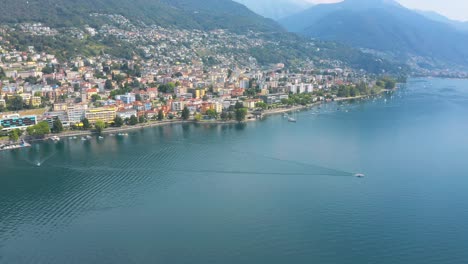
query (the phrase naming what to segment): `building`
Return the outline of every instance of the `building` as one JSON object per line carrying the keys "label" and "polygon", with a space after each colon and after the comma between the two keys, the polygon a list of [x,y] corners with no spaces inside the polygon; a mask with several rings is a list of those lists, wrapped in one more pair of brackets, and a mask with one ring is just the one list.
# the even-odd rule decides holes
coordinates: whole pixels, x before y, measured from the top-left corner
{"label": "building", "polygon": [[53,111],[67,111],[68,107],[66,103],[55,103],[53,106]]}
{"label": "building", "polygon": [[68,119],[67,112],[63,111],[59,111],[55,112],[46,112],[44,115],[44,120],[48,122],[50,128],[52,129],[53,125],[53,122],[56,120],[60,120],[63,126],[69,126],[69,122],[67,121]]}
{"label": "building", "polygon": [[31,106],[35,107],[39,107],[41,105],[42,101],[41,97],[37,96],[32,96],[30,100],[30,102]]}
{"label": "building", "polygon": [[234,97],[238,97],[243,95],[245,90],[246,89],[240,88],[236,89],[233,89],[231,92],[231,96]]}
{"label": "building", "polygon": [[81,122],[85,117],[86,110],[88,109],[88,108],[86,104],[75,104],[77,105],[69,106],[67,109],[68,120],[70,123],[71,124],[77,124]]}
{"label": "building", "polygon": [[261,99],[266,103],[270,105],[273,104],[281,103],[281,100],[285,99],[289,99],[289,95],[287,94],[282,93],[278,93],[276,94],[271,94],[263,96],[261,96]]}
{"label": "building", "polygon": [[131,93],[128,93],[124,95],[119,95],[115,97],[117,98],[115,99],[120,100],[126,104],[131,104],[136,101],[136,97],[135,94]]}
{"label": "building", "polygon": [[93,95],[97,95],[98,93],[98,89],[94,88],[90,89],[89,88],[86,92],[87,100],[91,100],[91,99]]}
{"label": "building", "polygon": [[250,80],[246,78],[244,78],[240,80],[239,83],[239,88],[246,89],[250,88]]}
{"label": "building", "polygon": [[0,120],[0,125],[3,129],[1,130],[10,130],[18,128],[20,129],[24,129],[30,126],[36,125],[37,123],[37,117],[35,116],[25,116],[21,117],[17,114],[13,115],[10,115],[4,116],[4,118]]}
{"label": "building", "polygon": [[129,119],[133,114],[133,116],[137,116],[137,111],[134,109],[125,109],[127,110],[123,110],[116,112],[116,115],[122,118],[123,119],[127,119],[127,118]]}
{"label": "building", "polygon": [[185,101],[176,101],[172,102],[171,106],[171,110],[174,111],[182,111],[185,105]]}
{"label": "building", "polygon": [[256,99],[249,99],[247,100],[246,100],[242,102],[244,107],[250,109],[254,109],[256,107],[256,103],[260,102],[262,100]]}
{"label": "building", "polygon": [[196,89],[194,94],[196,99],[203,98],[205,96],[206,92],[204,89]]}
{"label": "building", "polygon": [[92,109],[88,109],[85,114],[85,116],[89,121],[91,123],[96,123],[96,121],[100,120],[106,123],[108,123],[113,122],[113,121],[116,116],[116,109],[114,108],[96,108]]}

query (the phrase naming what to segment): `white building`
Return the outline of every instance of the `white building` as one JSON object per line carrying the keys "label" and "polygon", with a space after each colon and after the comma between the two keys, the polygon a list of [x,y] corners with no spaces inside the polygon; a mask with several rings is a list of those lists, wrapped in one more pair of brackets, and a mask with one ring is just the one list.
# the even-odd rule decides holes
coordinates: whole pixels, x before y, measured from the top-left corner
{"label": "white building", "polygon": [[67,110],[68,120],[70,124],[74,124],[79,123],[85,118],[85,114],[88,107],[86,104],[75,104],[77,105],[69,106]]}

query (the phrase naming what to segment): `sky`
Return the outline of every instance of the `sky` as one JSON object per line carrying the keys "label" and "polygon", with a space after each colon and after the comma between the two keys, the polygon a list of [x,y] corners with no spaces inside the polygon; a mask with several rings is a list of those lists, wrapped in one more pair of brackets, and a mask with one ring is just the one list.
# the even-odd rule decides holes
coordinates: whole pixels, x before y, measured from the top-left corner
{"label": "sky", "polygon": [[[448,17],[454,19],[464,21],[468,21],[468,0],[396,0],[402,5],[412,9],[426,10],[435,11]],[[339,0],[299,0],[305,2],[318,3],[322,3],[339,2]]]}

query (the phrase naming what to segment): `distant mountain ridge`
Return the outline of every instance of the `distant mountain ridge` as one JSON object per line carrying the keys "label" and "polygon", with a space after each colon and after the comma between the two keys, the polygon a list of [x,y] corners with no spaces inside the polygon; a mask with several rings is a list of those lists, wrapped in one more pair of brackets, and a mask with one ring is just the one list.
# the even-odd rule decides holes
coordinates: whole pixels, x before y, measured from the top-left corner
{"label": "distant mountain ridge", "polygon": [[0,23],[41,22],[58,27],[74,26],[84,24],[100,23],[99,19],[89,17],[90,13],[121,14],[134,21],[141,21],[148,24],[194,29],[205,29],[223,28],[235,31],[245,31],[249,30],[262,31],[282,31],[281,27],[274,21],[256,14],[241,4],[228,0],[0,0],[0,5],[3,12],[0,18]]}
{"label": "distant mountain ridge", "polygon": [[276,20],[298,13],[312,6],[314,4],[299,0],[234,0],[243,4],[249,8],[253,11],[265,17],[270,18]]}
{"label": "distant mountain ridge", "polygon": [[385,52],[401,58],[422,57],[426,60],[435,64],[454,64],[468,66],[468,34],[458,30],[451,25],[430,19],[414,11],[410,10],[391,0],[346,0],[346,1],[334,4],[321,4],[294,15],[281,20],[279,22],[289,30],[310,37],[341,42],[357,47]]}
{"label": "distant mountain ridge", "polygon": [[457,29],[460,30],[464,31],[468,31],[468,22],[460,21],[451,19],[444,16],[436,12],[432,11],[428,11],[416,10],[416,12],[417,12],[425,17],[435,21],[440,22],[451,25]]}

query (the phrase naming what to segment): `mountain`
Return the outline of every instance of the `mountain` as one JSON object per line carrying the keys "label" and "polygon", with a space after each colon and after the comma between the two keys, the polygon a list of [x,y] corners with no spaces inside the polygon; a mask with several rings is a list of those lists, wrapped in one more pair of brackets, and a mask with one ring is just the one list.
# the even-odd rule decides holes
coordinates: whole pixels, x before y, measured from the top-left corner
{"label": "mountain", "polygon": [[[283,62],[289,67],[297,69],[304,65],[312,64],[327,67],[351,67],[355,69],[362,69],[370,73],[399,73],[408,69],[404,65],[383,59],[345,45],[329,42],[311,40],[288,32],[276,22],[258,15],[242,4],[228,0],[0,0],[3,13],[0,17],[0,24],[10,24],[8,34],[0,35],[19,50],[23,50],[32,45],[38,51],[54,54],[61,62],[77,56],[93,57],[99,54],[105,54],[120,58],[130,59],[136,57],[145,58],[150,55],[142,48],[155,45],[150,32],[147,38],[144,32],[149,32],[149,25],[159,25],[169,31],[175,29],[197,29],[203,31],[222,28],[231,31],[229,36],[236,40],[246,38],[251,41],[244,41],[242,45],[224,46],[220,44],[216,50],[211,51],[217,55],[244,60],[254,57],[262,66]],[[58,34],[50,35],[32,34],[28,31],[22,30],[20,26],[14,23],[39,22],[52,27]],[[138,40],[108,33],[109,25],[124,31],[138,31],[144,36],[139,36]],[[179,43],[184,49],[193,49],[194,54],[204,59],[209,59],[205,51],[196,46],[198,41]],[[75,32],[86,32],[85,25],[107,32],[81,38],[75,36]],[[218,39],[219,43],[230,43],[229,40]],[[94,15],[98,13],[107,15]]]}
{"label": "mountain", "polygon": [[155,24],[163,26],[173,26],[182,28],[207,30],[217,28],[223,28],[238,32],[252,30],[261,32],[274,31],[282,31],[281,27],[274,21],[256,14],[243,5],[230,0],[0,0],[2,11],[0,18],[0,23],[12,23],[37,21],[56,27],[62,27],[104,23],[97,18],[88,16],[92,13],[120,14],[134,21],[139,21],[149,24]]}
{"label": "mountain", "polygon": [[280,20],[281,24],[291,31],[310,37],[341,42],[357,47],[385,53],[399,59],[410,60],[417,59],[433,66],[461,65],[468,66],[468,34],[460,31],[448,24],[430,19],[391,0],[344,0],[346,1],[334,4],[323,4],[315,6],[293,16]]}
{"label": "mountain", "polygon": [[459,21],[457,20],[453,20],[433,11],[429,11],[417,10],[415,11],[417,12],[425,17],[435,21],[440,22],[451,25],[460,30],[464,31],[468,31],[468,22]]}
{"label": "mountain", "polygon": [[255,12],[265,17],[270,18],[277,20],[302,11],[312,6],[313,4],[304,1],[298,0],[235,0],[238,2],[243,4]]}

